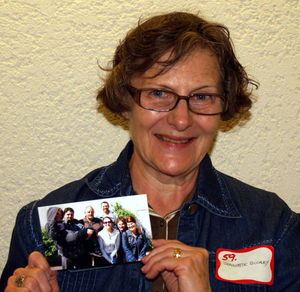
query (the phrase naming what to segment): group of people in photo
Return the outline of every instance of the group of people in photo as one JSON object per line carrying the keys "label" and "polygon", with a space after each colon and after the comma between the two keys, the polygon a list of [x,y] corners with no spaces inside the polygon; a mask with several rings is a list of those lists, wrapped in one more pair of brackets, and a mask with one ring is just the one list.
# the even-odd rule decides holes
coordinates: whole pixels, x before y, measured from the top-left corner
{"label": "group of people in photo", "polygon": [[147,239],[145,231],[142,227],[138,227],[136,220],[133,216],[119,216],[111,210],[108,202],[101,202],[102,215],[95,217],[95,212],[93,206],[86,206],[84,214],[84,218],[80,220],[75,219],[75,213],[73,208],[69,207],[64,209],[57,207],[50,207],[47,211],[47,222],[45,226],[48,235],[53,241],[60,259],[62,269],[78,269],[103,266],[121,263],[132,262],[140,260],[146,255],[147,245]]}

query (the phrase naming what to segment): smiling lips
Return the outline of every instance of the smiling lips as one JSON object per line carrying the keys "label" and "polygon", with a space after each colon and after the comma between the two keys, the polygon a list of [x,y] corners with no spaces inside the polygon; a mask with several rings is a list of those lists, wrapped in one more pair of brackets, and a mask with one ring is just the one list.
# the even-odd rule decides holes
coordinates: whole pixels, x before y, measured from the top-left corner
{"label": "smiling lips", "polygon": [[191,139],[175,140],[158,134],[154,135],[160,139],[160,140],[176,144],[186,144],[190,141],[193,139]]}

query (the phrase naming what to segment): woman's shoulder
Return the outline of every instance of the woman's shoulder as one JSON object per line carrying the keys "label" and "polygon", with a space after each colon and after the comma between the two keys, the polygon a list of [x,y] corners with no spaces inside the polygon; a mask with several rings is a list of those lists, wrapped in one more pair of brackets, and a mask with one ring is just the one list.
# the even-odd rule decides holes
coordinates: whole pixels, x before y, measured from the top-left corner
{"label": "woman's shoulder", "polygon": [[132,232],[128,229],[122,233],[122,236],[127,236],[125,237],[130,236],[132,235]]}
{"label": "woman's shoulder", "polygon": [[238,179],[223,173],[219,171],[217,171],[218,176],[223,182],[231,197],[236,197],[241,202],[249,203],[252,202],[254,203],[259,201],[260,204],[271,204],[280,205],[288,208],[287,204],[275,193],[252,185],[244,182]]}
{"label": "woman's shoulder", "polygon": [[118,229],[114,228],[113,231],[114,236],[115,235],[120,234],[120,231]]}
{"label": "woman's shoulder", "polygon": [[104,235],[108,233],[106,229],[104,228],[97,234],[101,236],[102,235]]}
{"label": "woman's shoulder", "polygon": [[73,202],[77,202],[77,201],[97,199],[98,197],[89,187],[87,182],[95,179],[99,174],[103,168],[99,168],[92,171],[80,179],[70,182],[52,191],[40,200],[39,201],[38,205],[43,206]]}
{"label": "woman's shoulder", "polygon": [[137,227],[137,233],[142,235],[145,234],[145,231],[143,227]]}
{"label": "woman's shoulder", "polygon": [[[281,226],[282,230],[286,230],[287,226],[292,226],[296,222],[300,220],[300,215],[292,211],[285,201],[281,198],[276,193],[258,188],[227,175],[220,172],[218,174],[224,184],[232,202],[242,216],[243,217],[250,219],[259,225],[259,222],[273,222],[277,227]],[[256,217],[257,221],[254,221]]]}

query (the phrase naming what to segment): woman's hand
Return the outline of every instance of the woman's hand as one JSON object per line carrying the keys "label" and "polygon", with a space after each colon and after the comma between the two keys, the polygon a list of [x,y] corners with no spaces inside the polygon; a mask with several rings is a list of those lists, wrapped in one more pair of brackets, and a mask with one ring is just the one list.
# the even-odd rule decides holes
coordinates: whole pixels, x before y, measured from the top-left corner
{"label": "woman's hand", "polygon": [[[208,251],[202,248],[188,246],[176,240],[153,240],[154,248],[149,254],[142,259],[143,266],[142,271],[149,280],[155,279],[160,273],[169,292],[183,292],[197,291],[206,292],[211,291],[209,279],[209,255]],[[181,254],[179,258],[174,257],[175,249],[181,249]]]}
{"label": "woman's hand", "polygon": [[[59,292],[60,290],[57,281],[57,271],[51,271],[50,267],[45,257],[41,253],[37,252],[33,252],[29,257],[28,262],[28,266],[25,268],[19,268],[15,270],[13,275],[8,279],[8,283],[5,292],[21,291],[42,292]],[[19,286],[16,282],[16,278],[21,275],[25,275],[25,280]]]}

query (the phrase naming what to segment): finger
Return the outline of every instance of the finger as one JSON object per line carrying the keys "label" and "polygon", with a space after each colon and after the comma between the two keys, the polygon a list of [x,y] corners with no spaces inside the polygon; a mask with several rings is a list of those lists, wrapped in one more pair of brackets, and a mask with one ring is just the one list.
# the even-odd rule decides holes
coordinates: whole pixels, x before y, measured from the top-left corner
{"label": "finger", "polygon": [[[192,258],[187,258],[181,259],[179,264],[177,264],[176,258],[165,263],[165,270],[161,272],[163,279],[166,284],[169,291],[172,291],[173,283],[178,287],[178,291],[195,291],[195,287],[197,287],[197,291],[211,291],[210,286],[209,277],[208,266],[200,271],[195,269]],[[172,269],[172,273],[169,272],[169,269]],[[149,278],[152,275],[148,275]]]}
{"label": "finger", "polygon": [[[33,268],[25,267],[27,268],[22,268],[15,270],[14,275],[13,275],[15,287],[19,287],[17,283],[16,282],[17,277],[21,275],[25,275],[25,279],[23,282],[20,287],[28,289],[23,291],[45,292],[51,292],[52,288],[44,271],[38,268]],[[22,290],[18,290],[16,291],[20,291]]]}
{"label": "finger", "polygon": [[168,240],[162,239],[156,239],[158,240],[153,240],[153,244],[154,248],[156,248],[160,246],[164,245],[168,243]]}
{"label": "finger", "polygon": [[49,285],[50,284],[52,288],[52,292],[59,292],[60,290],[57,279],[58,270],[54,271],[51,270],[51,276],[49,281]]}
{"label": "finger", "polygon": [[200,270],[195,266],[195,263],[192,257],[180,258],[182,259],[166,257],[159,261],[154,263],[150,270],[146,274],[146,278],[151,279],[149,280],[155,279],[160,273],[164,276],[164,272],[167,276],[171,271],[181,282],[188,278],[193,277],[193,281],[196,280],[196,276],[200,280],[207,280],[208,276],[208,265],[204,265]]}
{"label": "finger", "polygon": [[176,258],[168,257],[164,257],[166,258],[163,258],[158,261],[153,262],[153,264],[147,268],[151,268],[145,271],[146,277],[146,278],[150,279],[154,279],[155,278],[161,273],[164,271],[172,271],[177,277],[180,276],[186,272],[187,267],[185,263],[183,261]]}
{"label": "finger", "polygon": [[204,252],[206,252],[206,250],[202,248],[190,246],[186,245],[181,242],[177,240],[167,240],[159,239],[161,240],[157,240],[153,241],[154,245],[155,248],[149,253],[149,258],[161,252],[164,252],[168,249],[172,248],[174,252],[176,249],[180,249],[183,251],[191,253]]}
{"label": "finger", "polygon": [[[164,249],[151,254],[151,256],[149,256],[146,262],[143,263],[145,264],[142,268],[142,272],[146,274],[148,273],[157,262],[161,261],[166,258],[172,258],[179,259],[174,257],[174,253],[175,249],[172,247],[167,247],[169,248],[164,248]],[[182,251],[181,250],[181,254],[183,254],[183,256],[189,256],[190,254],[190,253]]]}
{"label": "finger", "polygon": [[15,281],[16,280],[16,276],[10,276],[12,277],[8,277],[10,278],[8,279],[6,288],[4,292],[20,292],[24,291],[28,292],[29,290],[25,287],[21,286],[19,287]]}
{"label": "finger", "polygon": [[[57,279],[57,275],[58,271],[51,270],[50,266],[46,259],[41,253],[37,252],[34,252],[29,256],[28,267],[35,268],[37,268],[44,272],[44,275],[46,276],[48,283],[51,287],[52,289],[51,291],[55,292],[60,290],[58,284]],[[48,286],[45,281],[45,277],[42,276],[37,279],[40,280],[40,285],[42,285],[48,288]]]}
{"label": "finger", "polygon": [[[24,268],[20,268],[16,270],[15,270],[14,274],[8,280],[8,285],[6,290],[4,291],[20,291],[18,292],[25,291],[29,291],[40,292],[41,290],[38,281],[33,277],[29,276],[30,273],[28,269]],[[22,275],[22,280],[20,280],[20,279]]]}
{"label": "finger", "polygon": [[[171,242],[171,244],[164,245],[163,247],[153,250],[145,262],[142,262],[145,264],[142,269],[142,272],[146,274],[149,272],[156,263],[166,258],[173,258],[176,260],[180,260],[184,258],[189,258],[193,264],[193,267],[199,272],[208,265],[209,259],[209,255],[208,251],[202,248],[194,247],[190,247],[183,244],[179,245],[176,241],[174,246]],[[180,246],[180,248],[177,247]]]}
{"label": "finger", "polygon": [[169,244],[182,244],[180,241],[176,240],[170,240],[160,239],[156,239],[158,240],[153,240],[154,249],[155,248],[157,248],[164,245]]}
{"label": "finger", "polygon": [[[171,255],[175,255],[174,254],[175,249],[179,248],[182,249],[188,249],[189,247],[176,240],[155,240],[153,242],[155,248],[146,256],[142,259],[142,262],[145,264],[154,256],[160,253],[165,253],[167,249],[169,249],[173,250],[173,254],[172,252]],[[158,246],[155,247],[155,244],[156,245]]]}
{"label": "finger", "polygon": [[26,276],[25,280],[24,281],[21,286],[23,289],[24,287],[24,291],[30,291],[39,292],[43,291],[40,287],[38,280],[35,278],[30,276]]}
{"label": "finger", "polygon": [[41,253],[37,252],[34,252],[30,254],[28,261],[28,267],[31,268],[38,268],[42,270],[43,270],[46,275],[47,279],[50,279],[52,275],[51,271],[50,266],[46,259]]}

